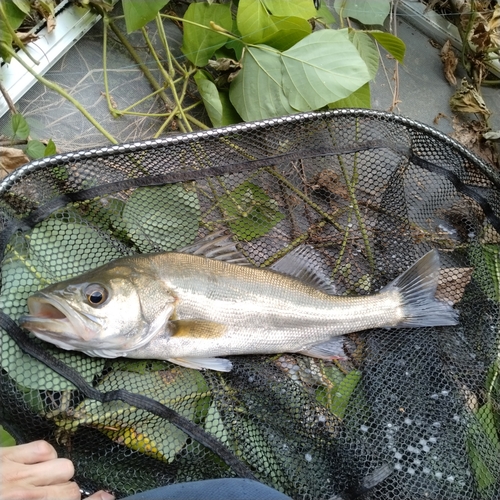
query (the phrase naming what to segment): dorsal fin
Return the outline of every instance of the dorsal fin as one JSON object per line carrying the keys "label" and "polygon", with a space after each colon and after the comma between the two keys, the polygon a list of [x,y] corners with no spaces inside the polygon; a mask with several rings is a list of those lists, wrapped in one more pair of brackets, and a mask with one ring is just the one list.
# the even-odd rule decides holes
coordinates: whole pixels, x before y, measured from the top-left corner
{"label": "dorsal fin", "polygon": [[297,279],[306,284],[330,295],[336,295],[336,288],[326,273],[320,268],[318,263],[323,261],[323,258],[319,252],[310,245],[301,245],[290,252],[269,267],[270,269]]}
{"label": "dorsal fin", "polygon": [[237,249],[236,245],[232,239],[222,231],[217,231],[206,236],[196,241],[191,245],[181,248],[176,252],[202,256],[213,259],[240,265],[250,265],[248,259]]}

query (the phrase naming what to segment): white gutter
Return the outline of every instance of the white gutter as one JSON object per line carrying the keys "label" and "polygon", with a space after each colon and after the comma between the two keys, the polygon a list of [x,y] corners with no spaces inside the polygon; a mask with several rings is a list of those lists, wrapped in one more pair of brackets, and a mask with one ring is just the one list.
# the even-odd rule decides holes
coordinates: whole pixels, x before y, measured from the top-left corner
{"label": "white gutter", "polygon": [[[29,32],[36,33],[39,39],[26,45],[27,50],[39,64],[33,63],[22,50],[17,53],[21,59],[38,73],[42,75],[49,69],[101,18],[89,9],[79,7],[67,0],[59,5],[56,11],[56,26],[51,33],[48,33],[45,21],[41,22]],[[13,58],[9,64],[2,63],[0,67],[0,79],[12,100],[16,102],[37,82],[36,78],[26,71],[18,61]],[[4,98],[0,94],[0,117],[8,111],[8,107]]]}

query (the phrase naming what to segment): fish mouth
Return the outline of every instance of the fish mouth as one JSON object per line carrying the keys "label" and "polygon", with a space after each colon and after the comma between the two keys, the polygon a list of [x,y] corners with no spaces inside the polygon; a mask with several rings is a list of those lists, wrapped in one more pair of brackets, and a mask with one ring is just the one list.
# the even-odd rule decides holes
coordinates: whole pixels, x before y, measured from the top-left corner
{"label": "fish mouth", "polygon": [[88,340],[96,336],[96,334],[80,316],[69,306],[63,302],[59,302],[57,299],[42,292],[38,292],[28,298],[28,306],[29,314],[19,317],[19,324],[24,328],[32,332],[34,335],[42,340],[49,342],[63,349],[70,350],[80,349],[87,345]]}

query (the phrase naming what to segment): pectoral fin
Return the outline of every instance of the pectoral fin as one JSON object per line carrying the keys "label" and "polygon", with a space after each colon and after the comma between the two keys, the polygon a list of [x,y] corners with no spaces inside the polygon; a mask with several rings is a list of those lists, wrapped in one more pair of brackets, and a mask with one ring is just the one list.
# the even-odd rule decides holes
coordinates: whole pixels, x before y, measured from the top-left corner
{"label": "pectoral fin", "polygon": [[186,319],[182,320],[176,320],[168,322],[172,337],[187,337],[203,339],[219,338],[226,332],[226,326],[219,323],[205,320],[193,319]]}
{"label": "pectoral fin", "polygon": [[221,358],[206,358],[187,357],[183,358],[170,358],[166,360],[184,367],[200,370],[201,369],[211,369],[209,370],[228,372],[232,370],[232,364],[229,360]]}

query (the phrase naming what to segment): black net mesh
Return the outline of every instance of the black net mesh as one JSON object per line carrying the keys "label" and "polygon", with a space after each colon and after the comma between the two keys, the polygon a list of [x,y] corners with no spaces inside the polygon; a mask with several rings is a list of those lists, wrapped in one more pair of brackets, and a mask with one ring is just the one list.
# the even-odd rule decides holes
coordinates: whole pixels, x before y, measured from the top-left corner
{"label": "black net mesh", "polygon": [[[345,110],[319,114],[313,113],[206,132],[56,156],[27,165],[0,185],[1,311],[1,423],[21,441],[46,439],[75,463],[77,481],[86,490],[109,489],[121,497],[163,485],[210,478],[252,477],[297,499],[494,499],[500,496],[499,384],[498,373],[500,182],[497,174],[453,141],[421,124],[379,112]],[[435,247],[442,258],[438,298],[453,303],[461,318],[457,327],[374,330],[350,335],[344,344],[347,361],[323,361],[291,353],[266,356],[232,356],[232,372],[195,371],[162,361],[92,358],[77,352],[67,352],[35,339],[15,323],[27,309],[27,297],[44,286],[85,272],[122,255],[177,250],[210,233],[224,229],[252,265],[266,267],[304,242],[316,248],[314,263],[331,277],[338,295],[374,293]]]}

